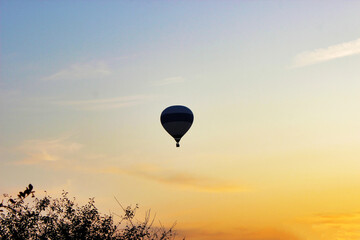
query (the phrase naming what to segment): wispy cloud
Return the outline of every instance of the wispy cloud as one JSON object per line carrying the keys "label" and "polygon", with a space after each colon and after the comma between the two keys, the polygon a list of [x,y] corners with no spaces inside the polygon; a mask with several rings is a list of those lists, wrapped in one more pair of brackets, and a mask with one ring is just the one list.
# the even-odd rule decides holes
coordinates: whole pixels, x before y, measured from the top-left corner
{"label": "wispy cloud", "polygon": [[120,108],[136,105],[143,103],[152,99],[155,96],[149,95],[135,95],[131,96],[128,96],[112,98],[97,99],[85,100],[62,101],[58,101],[54,102],[54,104],[73,107],[80,110],[104,110]]}
{"label": "wispy cloud", "polygon": [[184,235],[190,239],[207,240],[221,240],[225,239],[230,240],[288,240],[301,240],[296,235],[290,232],[273,228],[256,228],[238,227],[234,229],[221,229],[220,231],[215,229],[197,227],[199,228],[190,228],[178,229],[179,235]]}
{"label": "wispy cloud", "polygon": [[183,82],[186,80],[182,77],[178,76],[176,77],[171,77],[167,78],[157,81],[154,82],[154,85],[160,86],[174,84]]}
{"label": "wispy cloud", "polygon": [[21,165],[30,165],[37,164],[43,162],[51,162],[60,160],[65,159],[68,155],[72,154],[82,148],[82,145],[78,143],[69,140],[69,137],[59,137],[61,138],[49,139],[33,139],[24,141],[18,149],[20,153],[24,156],[21,160],[14,164]]}
{"label": "wispy cloud", "polygon": [[354,212],[350,213],[345,213],[323,214],[318,214],[302,219],[302,222],[305,222],[306,224],[310,224],[312,228],[324,237],[323,239],[337,239],[356,240],[360,239],[360,212]]}
{"label": "wispy cloud", "polygon": [[110,167],[97,170],[102,173],[121,174],[126,174],[157,182],[161,183],[200,191],[211,192],[236,192],[247,191],[248,189],[235,183],[208,177],[204,176],[200,176],[186,172],[180,172],[169,169],[164,169],[156,166],[150,165],[138,165],[131,168],[124,169],[116,167]]}
{"label": "wispy cloud", "polygon": [[93,63],[80,63],[74,64],[67,68],[61,70],[49,76],[43,78],[41,79],[45,81],[58,80],[78,80],[85,79],[98,78],[107,76],[111,74],[111,71],[108,65],[104,62],[97,62]]}
{"label": "wispy cloud", "polygon": [[[80,150],[85,147],[81,144],[73,141],[69,137],[63,137],[51,139],[34,139],[25,141],[18,149],[22,156],[20,161],[13,163],[16,165],[33,165],[48,162],[52,162],[52,164],[43,164],[40,166],[57,171],[69,171],[80,172],[90,174],[100,174],[127,175],[163,184],[169,185],[180,188],[189,189],[206,192],[238,192],[249,191],[249,189],[235,182],[199,175],[193,173],[164,168],[157,165],[149,164],[139,164],[126,167],[109,166],[97,165],[96,159],[104,160],[105,159],[114,159],[103,154],[97,155],[85,154]],[[86,165],[81,164],[81,160],[89,160]],[[80,159],[80,161],[73,161],[73,159]]]}
{"label": "wispy cloud", "polygon": [[[3,98],[4,100],[8,98],[18,97],[21,94],[19,90],[9,90],[1,89],[0,87],[0,97],[1,101]],[[1,84],[0,86],[1,88]]]}
{"label": "wispy cloud", "polygon": [[316,49],[312,51],[309,51],[298,54],[294,59],[293,67],[300,67],[319,63],[335,59],[353,55],[360,54],[360,37],[359,39],[352,41],[330,46],[326,48]]}

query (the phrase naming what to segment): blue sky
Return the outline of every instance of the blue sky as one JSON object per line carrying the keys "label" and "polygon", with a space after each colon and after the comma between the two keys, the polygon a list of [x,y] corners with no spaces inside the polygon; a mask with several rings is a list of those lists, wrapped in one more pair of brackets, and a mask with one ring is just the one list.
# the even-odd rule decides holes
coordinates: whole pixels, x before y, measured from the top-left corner
{"label": "blue sky", "polygon": [[[120,188],[124,203],[140,202],[143,206],[155,209],[165,221],[177,220],[182,228],[201,239],[189,226],[201,229],[226,223],[235,228],[252,229],[258,238],[290,239],[277,230],[263,231],[258,229],[278,227],[285,222],[298,238],[317,239],[323,234],[309,230],[311,223],[299,226],[298,220],[324,212],[354,214],[359,197],[356,192],[360,183],[358,176],[359,112],[358,114],[360,62],[359,17],[360,2],[351,1],[166,1],[1,1],[0,8],[0,155],[3,166],[0,170],[0,191],[15,191],[31,182],[38,189],[49,189],[54,193],[65,188],[85,199],[90,196],[97,197],[103,210],[115,206],[111,196]],[[182,104],[191,108],[195,116],[194,125],[182,140],[182,147],[178,149],[159,123],[160,112],[172,104]],[[207,206],[225,206],[226,214],[218,219],[217,214],[207,212]],[[231,229],[221,239],[252,239]],[[270,218],[267,209],[279,209],[278,217]],[[311,200],[305,197],[309,192],[316,196]],[[350,194],[353,200],[344,198]],[[345,207],[338,202],[346,202]]]}

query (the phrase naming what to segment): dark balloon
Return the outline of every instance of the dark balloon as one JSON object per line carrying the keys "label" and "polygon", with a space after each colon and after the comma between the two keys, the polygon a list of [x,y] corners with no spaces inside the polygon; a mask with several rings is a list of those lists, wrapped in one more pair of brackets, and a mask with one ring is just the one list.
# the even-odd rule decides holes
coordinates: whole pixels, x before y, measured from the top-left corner
{"label": "dark balloon", "polygon": [[160,118],[161,122],[162,125],[167,132],[174,138],[176,142],[176,146],[179,147],[179,143],[181,139],[184,135],[190,128],[193,122],[194,118],[192,111],[188,108],[184,106],[178,105],[174,105],[176,106],[171,106],[165,109],[162,113]]}

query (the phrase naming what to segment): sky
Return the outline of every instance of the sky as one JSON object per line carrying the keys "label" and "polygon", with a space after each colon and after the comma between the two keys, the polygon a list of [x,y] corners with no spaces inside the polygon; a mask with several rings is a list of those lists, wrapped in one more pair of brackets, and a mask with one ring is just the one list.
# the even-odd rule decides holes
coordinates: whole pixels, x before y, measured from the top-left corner
{"label": "sky", "polygon": [[[81,201],[95,196],[96,205],[105,213],[121,211],[113,196],[124,205],[140,204],[139,219],[149,208],[166,227],[176,222],[179,235],[196,240],[354,240],[360,238],[360,127],[359,96],[360,84],[360,2],[353,1],[136,1],[2,0],[0,7],[0,192],[16,194],[31,182],[39,195],[46,190],[55,197],[64,189]],[[175,148],[175,142],[160,125],[160,114],[166,107],[180,104],[188,107],[195,113],[193,126],[181,141],[181,148]]]}

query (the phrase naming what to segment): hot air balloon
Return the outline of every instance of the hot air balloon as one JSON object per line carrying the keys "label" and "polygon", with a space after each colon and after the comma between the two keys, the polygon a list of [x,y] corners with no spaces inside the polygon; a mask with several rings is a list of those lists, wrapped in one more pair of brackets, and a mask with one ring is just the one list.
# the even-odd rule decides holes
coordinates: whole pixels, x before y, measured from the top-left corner
{"label": "hot air balloon", "polygon": [[176,143],[176,147],[179,147],[181,145],[179,143],[181,139],[190,128],[193,122],[194,118],[192,111],[188,108],[184,106],[179,105],[175,105],[167,108],[161,113],[161,118],[160,116],[161,123],[165,130],[175,139]]}

